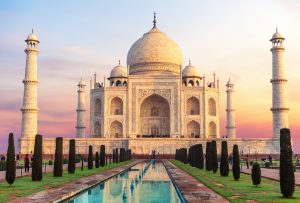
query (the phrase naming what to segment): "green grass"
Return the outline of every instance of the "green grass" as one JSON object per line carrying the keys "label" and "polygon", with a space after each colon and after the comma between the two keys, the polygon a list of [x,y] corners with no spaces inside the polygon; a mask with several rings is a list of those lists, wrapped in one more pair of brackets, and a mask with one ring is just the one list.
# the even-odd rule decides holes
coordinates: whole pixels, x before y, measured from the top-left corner
{"label": "green grass", "polygon": [[5,182],[0,182],[0,202],[5,202],[16,198],[21,197],[44,190],[56,187],[78,179],[84,177],[105,171],[106,170],[131,163],[132,160],[129,161],[121,162],[117,164],[112,164],[104,167],[96,168],[95,167],[90,171],[86,166],[82,172],[80,168],[76,168],[75,174],[70,174],[64,169],[62,177],[53,177],[53,173],[43,174],[43,180],[35,182],[31,180],[31,176],[24,177],[16,179],[14,185],[10,186]]}
{"label": "green grass", "polygon": [[[229,200],[236,203],[247,202],[247,200],[255,200],[259,202],[300,202],[300,188],[298,187],[295,188],[294,199],[288,199],[282,198],[280,191],[280,186],[279,182],[270,179],[262,178],[261,184],[257,187],[253,186],[252,183],[251,175],[241,173],[241,177],[239,181],[235,181],[231,172],[228,177],[224,177],[220,176],[219,169],[216,174],[209,172],[205,170],[201,170],[190,166],[189,164],[185,164],[179,161],[173,160],[171,162],[178,167],[185,171],[192,176],[213,190]],[[235,196],[240,196],[233,199],[230,199]],[[223,184],[219,186],[217,183]]]}

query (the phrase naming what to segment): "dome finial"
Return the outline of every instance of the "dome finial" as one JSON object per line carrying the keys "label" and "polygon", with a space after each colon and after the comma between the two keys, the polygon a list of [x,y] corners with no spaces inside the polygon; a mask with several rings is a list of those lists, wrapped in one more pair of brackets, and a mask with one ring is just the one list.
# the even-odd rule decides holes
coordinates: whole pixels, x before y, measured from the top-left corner
{"label": "dome finial", "polygon": [[121,65],[120,60],[119,58],[118,63],[120,65]]}
{"label": "dome finial", "polygon": [[276,32],[278,32],[278,29],[276,25]]}
{"label": "dome finial", "polygon": [[191,59],[189,59],[189,65],[191,65]]}
{"label": "dome finial", "polygon": [[154,12],[153,26],[155,29],[156,27],[156,12]]}
{"label": "dome finial", "polygon": [[32,35],[34,32],[32,27],[32,29]]}

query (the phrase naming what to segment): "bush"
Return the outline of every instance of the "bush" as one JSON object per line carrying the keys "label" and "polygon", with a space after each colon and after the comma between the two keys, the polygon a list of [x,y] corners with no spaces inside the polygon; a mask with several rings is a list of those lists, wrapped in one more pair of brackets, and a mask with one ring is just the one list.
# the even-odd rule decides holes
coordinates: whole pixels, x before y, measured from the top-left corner
{"label": "bush", "polygon": [[67,159],[63,159],[63,164],[68,164],[68,160]]}
{"label": "bush", "polygon": [[[105,157],[106,159],[105,145],[101,145],[100,148],[100,166],[103,167],[104,167],[106,162]],[[115,157],[116,161],[117,164],[118,162],[117,157]],[[116,149],[116,154],[117,154],[118,153],[118,149]],[[116,156],[118,155],[116,155],[114,155]]]}
{"label": "bush", "polygon": [[15,180],[16,174],[15,154],[14,140],[14,136],[13,133],[11,133],[9,134],[8,145],[7,151],[6,168],[6,180],[9,185],[13,184]]}
{"label": "bush", "polygon": [[95,157],[95,167],[98,168],[99,168],[100,164],[99,154],[100,153],[96,152]]}
{"label": "bush", "polygon": [[51,160],[49,160],[48,164],[51,165],[53,165],[53,161]]}
{"label": "bush", "polygon": [[229,169],[228,154],[227,141],[222,141],[222,147],[221,156],[220,171],[220,175],[223,176],[228,176],[229,174]]}
{"label": "bush", "polygon": [[187,157],[188,159],[187,154],[187,149],[186,148],[182,148],[182,162],[185,164],[189,163],[188,162],[188,160]]}
{"label": "bush", "polygon": [[32,164],[32,172],[31,177],[32,175],[32,181],[41,181],[42,179],[42,160],[43,160],[42,153],[43,153],[42,146],[42,135],[37,134],[35,137],[34,155],[34,158]]}
{"label": "bush", "polygon": [[239,180],[240,178],[240,161],[239,154],[238,145],[235,144],[233,147],[233,164],[232,169],[233,175],[235,180]]}
{"label": "bush", "polygon": [[266,168],[270,168],[271,167],[271,163],[270,162],[266,162],[265,165]]}
{"label": "bush", "polygon": [[92,145],[89,145],[88,161],[88,169],[93,169],[93,152]]}
{"label": "bush", "polygon": [[290,131],[288,128],[284,128],[280,130],[280,186],[282,195],[287,198],[291,198],[293,195],[295,188],[295,177],[293,167],[293,162],[292,157],[293,153],[292,151],[291,140]]}
{"label": "bush", "polygon": [[54,169],[53,174],[54,172],[54,177],[60,177],[62,176],[63,168],[63,150],[62,152],[63,146],[63,138],[61,137],[57,137],[56,140],[55,158],[54,163]]}
{"label": "bush", "polygon": [[217,141],[213,140],[211,146],[211,154],[212,158],[211,156],[212,164],[212,169],[214,173],[216,173],[218,169],[218,162],[217,151],[217,147],[216,142]]}
{"label": "bush", "polygon": [[253,166],[254,162],[252,161],[250,161],[250,166]]}
{"label": "bush", "polygon": [[207,171],[211,171],[212,169],[211,153],[211,142],[207,142],[206,145],[206,149],[205,160],[206,158],[205,162],[205,166]]}
{"label": "bush", "polygon": [[253,185],[258,186],[261,182],[261,171],[260,167],[258,163],[254,163],[252,167],[252,179]]}
{"label": "bush", "polygon": [[0,160],[0,171],[5,171],[6,169],[6,161]]}
{"label": "bush", "polygon": [[76,154],[75,149],[76,151],[75,140],[73,139],[72,138],[69,142],[69,153],[68,168],[68,173],[74,174],[73,173],[75,172],[76,166]]}

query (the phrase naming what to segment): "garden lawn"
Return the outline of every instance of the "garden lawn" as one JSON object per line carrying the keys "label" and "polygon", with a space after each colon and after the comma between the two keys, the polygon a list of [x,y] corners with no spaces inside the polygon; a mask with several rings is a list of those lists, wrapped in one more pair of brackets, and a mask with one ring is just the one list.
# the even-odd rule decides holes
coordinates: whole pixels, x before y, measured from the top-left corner
{"label": "garden lawn", "polygon": [[215,173],[206,171],[205,169],[201,170],[176,160],[171,160],[171,162],[179,168],[183,170],[198,180],[205,185],[232,202],[238,203],[243,202],[247,202],[247,200],[255,200],[259,202],[296,202],[300,203],[300,188],[298,187],[295,188],[294,199],[288,199],[282,198],[280,191],[280,182],[264,178],[262,178],[261,183],[258,187],[253,186],[252,183],[251,175],[241,173],[241,177],[239,181],[234,181],[231,170],[228,177],[224,177],[220,176],[219,170]]}
{"label": "garden lawn", "polygon": [[5,202],[16,198],[21,197],[44,190],[56,187],[78,179],[84,177],[105,171],[109,169],[128,164],[132,162],[131,160],[123,162],[119,162],[118,164],[113,164],[98,168],[94,168],[90,170],[85,166],[83,171],[81,171],[81,168],[76,168],[75,174],[69,174],[67,170],[63,171],[63,177],[53,177],[53,172],[49,173],[43,174],[43,181],[32,181],[30,176],[22,177],[16,179],[14,184],[10,186],[5,182],[0,182],[0,202]]}

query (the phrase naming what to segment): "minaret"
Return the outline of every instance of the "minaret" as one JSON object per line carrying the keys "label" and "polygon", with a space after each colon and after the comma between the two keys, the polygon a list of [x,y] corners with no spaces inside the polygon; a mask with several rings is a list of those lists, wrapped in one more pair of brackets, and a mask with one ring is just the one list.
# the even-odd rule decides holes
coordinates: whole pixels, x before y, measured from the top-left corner
{"label": "minaret", "polygon": [[83,80],[81,79],[78,85],[78,98],[77,113],[77,118],[76,133],[76,137],[79,138],[84,138],[85,136],[85,110],[85,86],[86,86]]}
{"label": "minaret", "polygon": [[227,110],[226,108],[227,116],[226,125],[227,133],[227,137],[230,138],[236,138],[236,132],[235,115],[235,107],[233,95],[234,91],[233,88],[234,84],[229,80],[226,85],[227,89],[226,91],[227,95]]}
{"label": "minaret", "polygon": [[[37,116],[38,112],[37,101],[37,90],[38,86],[37,73],[37,58],[39,51],[38,47],[39,41],[37,37],[32,31],[25,41],[27,44],[27,48],[25,49],[26,57],[26,64],[25,77],[23,81],[24,86],[23,103],[23,107],[21,108],[22,114],[22,123],[21,138],[20,149],[21,153],[30,153],[33,149],[34,140],[37,133]],[[27,143],[23,145],[22,140],[26,140]]]}
{"label": "minaret", "polygon": [[285,49],[283,46],[283,41],[285,40],[276,28],[276,33],[273,35],[271,40],[272,44],[271,53],[272,51],[272,77],[271,81],[272,85],[272,106],[271,110],[273,114],[273,140],[279,140],[280,136],[280,129],[289,127],[288,117],[288,113],[289,109],[287,108],[286,89],[287,80],[285,74],[285,70],[283,58],[283,53]]}

